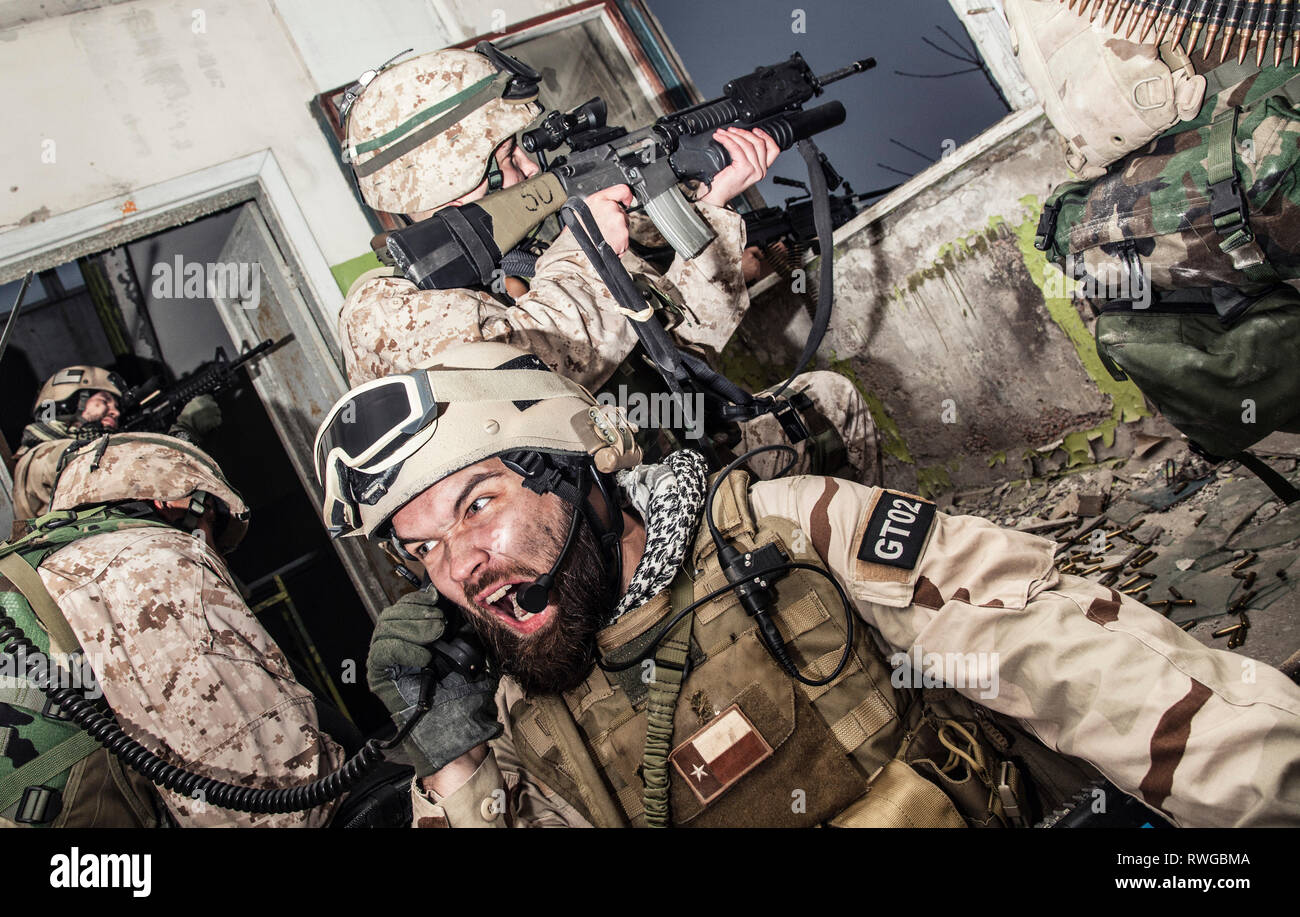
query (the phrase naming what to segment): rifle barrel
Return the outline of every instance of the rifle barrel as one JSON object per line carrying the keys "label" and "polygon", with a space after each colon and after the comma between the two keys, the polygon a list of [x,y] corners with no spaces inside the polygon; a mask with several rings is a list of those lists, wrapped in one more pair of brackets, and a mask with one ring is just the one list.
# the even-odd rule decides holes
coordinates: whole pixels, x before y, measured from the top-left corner
{"label": "rifle barrel", "polygon": [[867,58],[853,62],[847,66],[823,76],[816,77],[816,84],[821,87],[845,78],[854,74],[863,72],[875,68],[877,63],[875,58]]}
{"label": "rifle barrel", "polygon": [[6,349],[27,291],[34,276],[34,271],[28,271],[24,277],[15,301],[2,334],[0,334],[0,357],[2,357]]}

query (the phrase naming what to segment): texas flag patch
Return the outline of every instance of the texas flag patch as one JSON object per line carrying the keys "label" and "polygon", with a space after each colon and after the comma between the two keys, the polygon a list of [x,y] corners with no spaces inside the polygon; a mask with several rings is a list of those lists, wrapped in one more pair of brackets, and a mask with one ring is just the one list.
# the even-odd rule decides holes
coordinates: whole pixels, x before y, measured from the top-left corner
{"label": "texas flag patch", "polygon": [[702,804],[707,805],[774,752],[771,747],[737,705],[733,704],[671,753],[670,760]]}

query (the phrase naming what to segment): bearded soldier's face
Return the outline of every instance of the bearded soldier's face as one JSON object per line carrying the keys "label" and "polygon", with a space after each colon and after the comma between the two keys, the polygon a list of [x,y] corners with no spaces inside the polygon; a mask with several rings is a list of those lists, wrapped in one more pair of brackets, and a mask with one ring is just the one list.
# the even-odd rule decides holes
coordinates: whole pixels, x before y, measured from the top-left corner
{"label": "bearded soldier's face", "polygon": [[595,536],[580,513],[577,535],[549,593],[549,603],[540,613],[528,614],[518,604],[519,592],[552,568],[563,546],[574,508],[553,494],[539,495],[523,487],[522,478],[493,457],[451,475],[413,499],[393,517],[394,531],[404,547],[421,561],[438,593],[462,608],[504,672],[513,676],[530,693],[553,693],[573,688],[588,675],[594,660],[595,633],[612,611],[616,597],[602,564]]}
{"label": "bearded soldier's face", "polygon": [[109,431],[117,429],[120,412],[117,398],[110,393],[100,391],[94,393],[88,398],[80,416],[81,424],[98,424]]}

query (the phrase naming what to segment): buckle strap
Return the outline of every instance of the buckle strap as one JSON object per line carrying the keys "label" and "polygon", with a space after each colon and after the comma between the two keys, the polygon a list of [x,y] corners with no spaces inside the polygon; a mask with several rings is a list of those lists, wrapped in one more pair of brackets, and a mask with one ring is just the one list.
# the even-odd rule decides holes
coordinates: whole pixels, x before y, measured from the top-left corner
{"label": "buckle strap", "polygon": [[1211,203],[1212,220],[1216,230],[1224,239],[1220,246],[1223,251],[1229,252],[1254,240],[1248,224],[1248,210],[1240,189],[1240,180],[1234,162],[1234,143],[1238,114],[1235,108],[1224,112],[1215,118],[1210,127],[1205,164]]}
{"label": "buckle strap", "polygon": [[57,800],[57,792],[43,785],[69,769],[101,747],[99,742],[84,731],[80,731],[12,772],[0,781],[0,812],[22,799],[25,811],[18,814],[27,817],[14,820],[34,823],[48,820],[45,816],[51,803]]}

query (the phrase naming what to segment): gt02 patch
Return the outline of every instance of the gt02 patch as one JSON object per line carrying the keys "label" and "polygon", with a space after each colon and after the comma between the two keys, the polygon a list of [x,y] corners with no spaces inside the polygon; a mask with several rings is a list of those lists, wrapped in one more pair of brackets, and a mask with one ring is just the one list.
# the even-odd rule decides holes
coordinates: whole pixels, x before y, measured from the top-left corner
{"label": "gt02 patch", "polygon": [[866,526],[857,554],[858,560],[908,570],[914,569],[933,523],[936,508],[934,504],[914,496],[886,490],[882,492]]}

